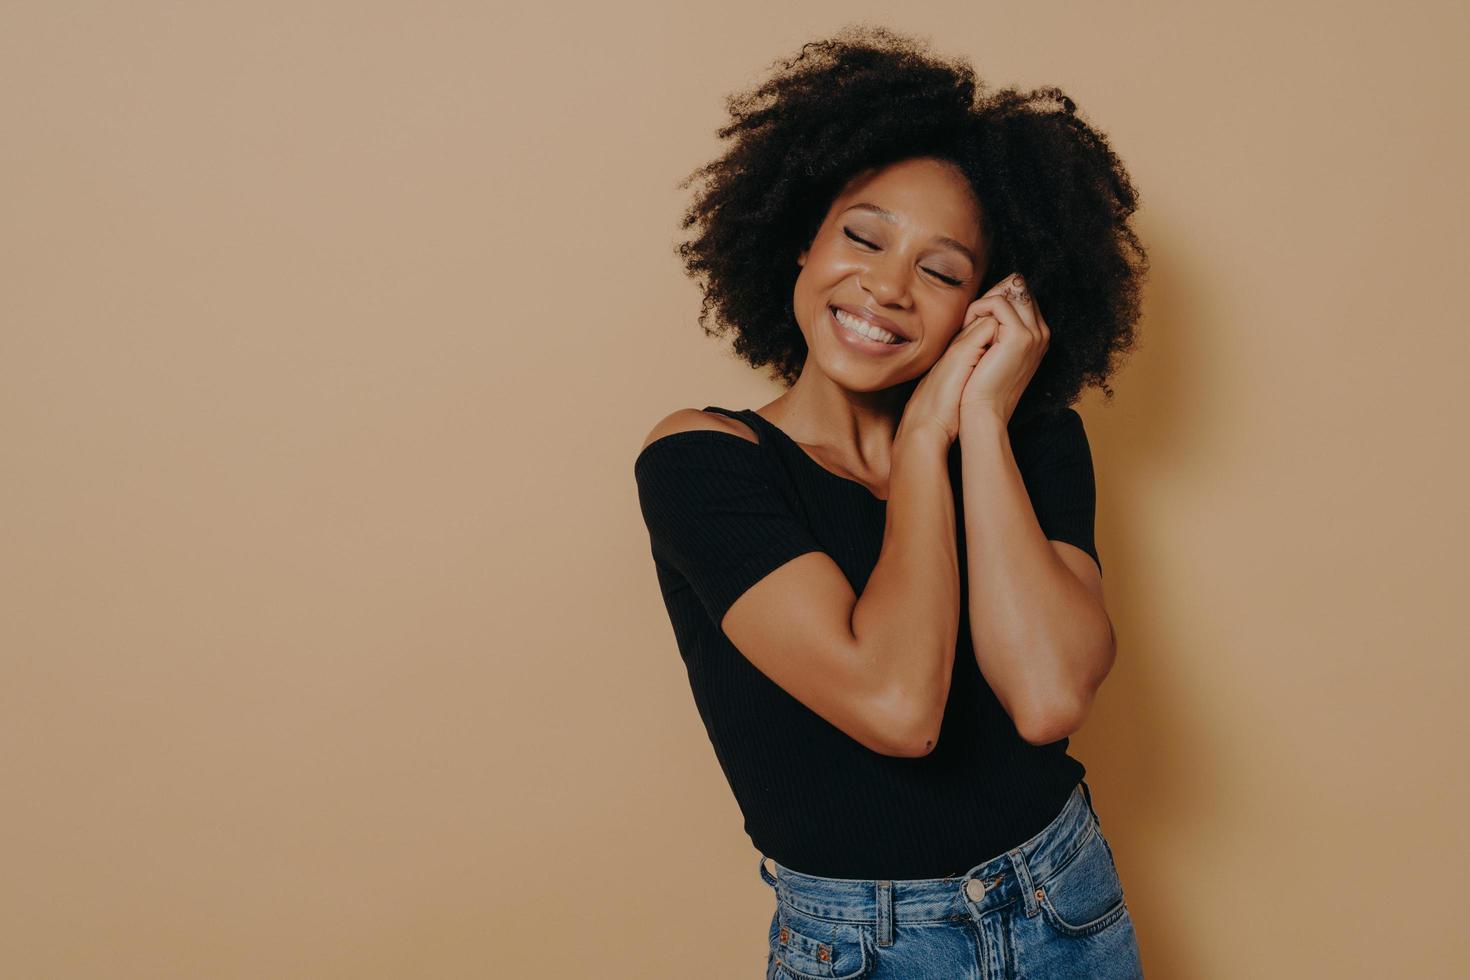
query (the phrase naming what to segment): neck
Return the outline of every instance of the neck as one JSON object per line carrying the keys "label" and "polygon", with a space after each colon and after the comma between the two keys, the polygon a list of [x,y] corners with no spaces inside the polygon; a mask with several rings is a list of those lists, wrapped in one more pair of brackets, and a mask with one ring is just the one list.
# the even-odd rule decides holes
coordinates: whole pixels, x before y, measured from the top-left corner
{"label": "neck", "polygon": [[794,385],[762,410],[761,414],[779,424],[796,442],[824,448],[856,470],[886,471],[891,457],[892,446],[904,408],[918,380],[874,391],[853,391],[842,388],[824,376],[805,369]]}

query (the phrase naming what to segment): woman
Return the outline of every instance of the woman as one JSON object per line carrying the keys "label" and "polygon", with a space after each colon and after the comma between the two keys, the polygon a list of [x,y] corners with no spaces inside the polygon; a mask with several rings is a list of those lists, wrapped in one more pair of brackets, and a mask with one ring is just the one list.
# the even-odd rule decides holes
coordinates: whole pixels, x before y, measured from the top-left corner
{"label": "woman", "polygon": [[1140,977],[1134,926],[1079,763],[1065,751],[1115,657],[1093,532],[1096,487],[1086,432],[1071,403],[1088,383],[1106,392],[1114,355],[1130,349],[1146,255],[1128,224],[1137,197],[1118,158],[1059,90],[983,92],[967,62],[946,63],[884,28],[851,28],[803,50],[754,91],[730,100],[732,148],[698,173],[708,182],[683,222],[700,233],[680,250],[706,301],[734,333],[734,351],[784,383],[785,392],[759,410],[679,409],[653,427],[633,467],[658,579],[700,714],[778,900],[769,928],[768,978]]}

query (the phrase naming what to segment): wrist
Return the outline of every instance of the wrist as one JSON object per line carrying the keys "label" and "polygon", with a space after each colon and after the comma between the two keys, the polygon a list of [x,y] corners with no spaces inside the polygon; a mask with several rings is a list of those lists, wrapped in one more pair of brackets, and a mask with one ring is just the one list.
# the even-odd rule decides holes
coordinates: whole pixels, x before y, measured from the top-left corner
{"label": "wrist", "polygon": [[997,430],[1007,431],[1009,423],[1009,418],[1000,407],[989,403],[981,403],[965,407],[960,413],[960,431],[959,436],[962,440],[968,433],[990,433]]}
{"label": "wrist", "polygon": [[939,421],[929,420],[914,423],[905,418],[901,422],[895,434],[895,443],[906,447],[912,445],[927,446],[939,451],[947,453],[957,436],[947,431]]}

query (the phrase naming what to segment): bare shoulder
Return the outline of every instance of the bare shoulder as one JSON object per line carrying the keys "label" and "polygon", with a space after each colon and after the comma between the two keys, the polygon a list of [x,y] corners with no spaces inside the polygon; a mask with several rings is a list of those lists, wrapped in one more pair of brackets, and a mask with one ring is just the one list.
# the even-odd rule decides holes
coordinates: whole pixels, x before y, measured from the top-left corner
{"label": "bare shoulder", "polygon": [[758,437],[745,423],[727,416],[692,408],[683,408],[675,411],[664,417],[651,429],[640,448],[640,452],[659,439],[675,433],[702,430],[731,433],[753,443],[758,441]]}

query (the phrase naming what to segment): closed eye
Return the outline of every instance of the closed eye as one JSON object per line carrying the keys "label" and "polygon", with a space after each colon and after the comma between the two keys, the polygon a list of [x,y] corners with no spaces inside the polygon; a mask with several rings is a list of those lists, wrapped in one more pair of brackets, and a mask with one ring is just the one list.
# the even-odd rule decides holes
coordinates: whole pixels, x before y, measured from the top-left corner
{"label": "closed eye", "polygon": [[[925,269],[926,272],[951,286],[958,286],[962,284],[962,280],[941,274],[933,270]],[[878,248],[874,244],[863,239],[856,235],[849,229],[844,227],[843,231],[848,238],[869,248]]]}

